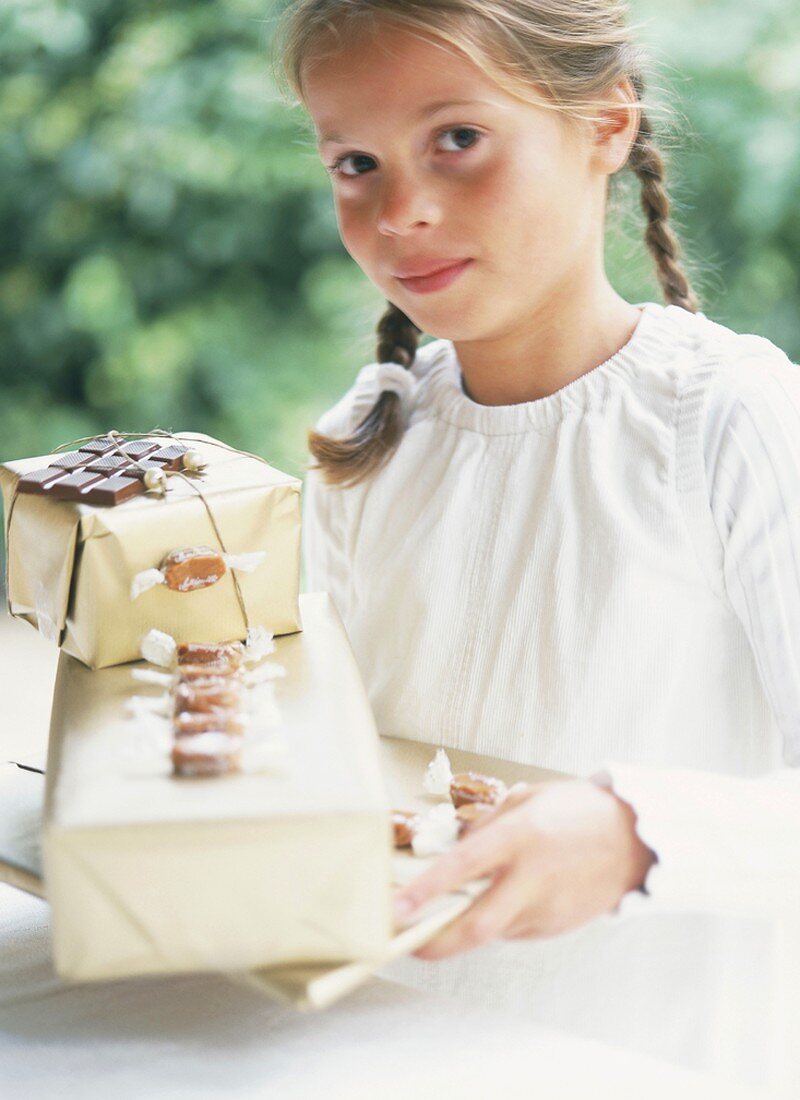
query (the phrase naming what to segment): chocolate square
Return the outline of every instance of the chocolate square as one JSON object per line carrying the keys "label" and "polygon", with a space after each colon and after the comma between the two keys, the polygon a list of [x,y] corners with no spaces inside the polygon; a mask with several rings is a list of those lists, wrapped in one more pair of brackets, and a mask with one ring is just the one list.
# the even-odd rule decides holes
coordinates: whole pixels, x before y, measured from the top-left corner
{"label": "chocolate square", "polygon": [[151,454],[159,449],[159,444],[153,442],[148,440],[138,440],[125,443],[122,448],[125,453],[131,457],[137,460]]}
{"label": "chocolate square", "polygon": [[115,505],[143,491],[142,481],[119,474],[105,479],[90,487],[86,492],[82,493],[80,498],[84,503],[103,505]]}
{"label": "chocolate square", "polygon": [[100,437],[88,443],[81,446],[78,450],[90,454],[101,455],[112,449],[116,449],[116,444],[111,441],[106,437]]}
{"label": "chocolate square", "polygon": [[68,470],[84,465],[90,456],[86,454],[75,451],[70,451],[59,455],[53,458],[49,465],[59,467]]}
{"label": "chocolate square", "polygon": [[50,466],[46,468],[30,472],[20,477],[17,487],[19,492],[36,493],[44,493],[48,491],[50,486],[58,480],[67,476],[68,471],[62,468]]}
{"label": "chocolate square", "polygon": [[60,499],[82,499],[80,495],[84,489],[103,479],[103,474],[84,470],[78,470],[55,482],[49,492],[54,496]]}
{"label": "chocolate square", "polygon": [[168,469],[176,470],[182,468],[182,456],[189,450],[185,446],[178,444],[173,444],[161,448],[153,453],[149,456],[151,460],[163,462]]}
{"label": "chocolate square", "polygon": [[115,453],[111,453],[106,455],[99,457],[86,464],[86,470],[93,472],[103,472],[107,474],[126,466],[130,465],[130,458]]}

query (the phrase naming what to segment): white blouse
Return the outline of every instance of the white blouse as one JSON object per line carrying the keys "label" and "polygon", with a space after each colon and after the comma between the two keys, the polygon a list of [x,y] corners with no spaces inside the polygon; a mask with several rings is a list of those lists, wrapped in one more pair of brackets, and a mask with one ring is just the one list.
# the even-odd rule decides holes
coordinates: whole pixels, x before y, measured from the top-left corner
{"label": "white blouse", "polygon": [[679,307],[647,302],[630,341],[610,359],[549,396],[516,405],[482,406],[465,395],[454,345],[440,338],[423,345],[406,376],[374,363],[364,367],[347,393],[317,421],[318,431],[346,436],[387,386],[402,394],[407,429],[386,468],[350,490],[329,487],[311,470],[304,485],[303,544],[306,590],[329,590],[342,616],[381,732],[561,770],[607,784],[635,807],[640,836],[659,855],[642,892],[628,894],[616,912],[563,936],[525,942],[505,941],[444,961],[400,960],[384,973],[420,987],[515,1008],[542,1023],[772,1087],[794,1080],[800,1095],[800,1053],[795,1053],[800,1015],[800,971],[789,981],[786,958],[800,959],[800,681],[800,369],[764,337],[743,335]]}

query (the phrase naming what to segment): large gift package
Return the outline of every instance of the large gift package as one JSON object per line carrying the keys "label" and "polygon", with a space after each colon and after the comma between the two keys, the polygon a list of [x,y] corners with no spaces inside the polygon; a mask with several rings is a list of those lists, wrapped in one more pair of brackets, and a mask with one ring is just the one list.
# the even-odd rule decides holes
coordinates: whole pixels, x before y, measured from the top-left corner
{"label": "large gift package", "polygon": [[391,849],[389,815],[380,769],[374,721],[342,623],[328,594],[304,597],[305,631],[278,639],[272,657],[244,663],[240,713],[244,729],[230,738],[238,754],[235,768],[199,744],[176,755],[177,741],[202,741],[203,734],[175,739],[175,671],[142,662],[93,672],[63,652],[60,656],[52,711],[42,843],[45,885],[52,911],[54,960],[61,975],[78,980],[160,972],[242,969],[280,964],[332,962],[380,956],[390,937]]}
{"label": "large gift package", "polygon": [[301,630],[298,602],[300,559],[300,480],[205,435],[184,432],[128,438],[115,433],[76,445],[63,453],[5,463],[0,469],[5,508],[7,556],[7,595],[10,613],[29,622],[88,667],[101,668],[139,659],[142,638],[154,626],[181,642],[206,642],[246,638],[249,627],[256,623],[277,635]]}

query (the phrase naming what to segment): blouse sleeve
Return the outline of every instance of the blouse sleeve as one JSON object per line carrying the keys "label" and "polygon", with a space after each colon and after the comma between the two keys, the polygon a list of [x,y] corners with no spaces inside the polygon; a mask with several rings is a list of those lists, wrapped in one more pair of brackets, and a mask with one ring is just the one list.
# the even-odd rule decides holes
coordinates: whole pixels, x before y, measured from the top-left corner
{"label": "blouse sleeve", "polygon": [[708,500],[721,545],[725,593],[748,638],[767,697],[782,733],[785,767],[751,778],[687,769],[664,769],[607,760],[590,778],[631,804],[637,815],[637,832],[659,858],[648,873],[644,890],[629,893],[610,917],[661,910],[687,910],[746,915],[775,915],[800,896],[800,632],[800,367],[775,356],[738,365],[714,379],[709,388],[703,432],[703,462]]}

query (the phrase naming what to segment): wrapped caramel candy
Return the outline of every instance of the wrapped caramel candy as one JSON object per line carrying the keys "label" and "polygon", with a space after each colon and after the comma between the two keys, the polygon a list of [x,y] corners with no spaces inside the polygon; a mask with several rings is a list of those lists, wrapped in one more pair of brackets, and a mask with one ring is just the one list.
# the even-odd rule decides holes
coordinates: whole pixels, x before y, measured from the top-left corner
{"label": "wrapped caramel candy", "polygon": [[246,643],[234,642],[213,643],[197,642],[177,643],[174,637],[155,628],[150,630],[141,641],[140,654],[148,662],[161,668],[174,670],[184,664],[233,665],[238,667],[245,663],[258,662],[275,650],[275,644],[272,632],[260,625],[248,629]]}
{"label": "wrapped caramel candy", "polygon": [[179,682],[173,693],[173,714],[178,715],[183,711],[207,713],[217,710],[228,710],[235,711],[239,709],[241,694],[238,683],[220,678],[209,678],[205,681]]}
{"label": "wrapped caramel candy", "polygon": [[173,732],[176,738],[210,732],[220,732],[240,736],[244,735],[245,725],[244,719],[241,712],[217,708],[205,712],[197,711],[183,711],[173,716]]}
{"label": "wrapped caramel candy", "polygon": [[194,777],[205,776],[215,776],[239,770],[242,738],[221,732],[206,732],[176,738],[171,755],[174,773],[180,776]]}
{"label": "wrapped caramel candy", "polygon": [[185,664],[179,665],[177,672],[181,680],[187,682],[205,679],[212,677],[242,679],[244,674],[243,670],[239,667],[221,663],[206,663],[204,664]]}
{"label": "wrapped caramel candy", "polygon": [[177,660],[179,665],[222,664],[232,667],[241,667],[244,655],[244,646],[239,642],[226,642],[224,643],[184,643],[177,646]]}
{"label": "wrapped caramel candy", "polygon": [[189,591],[196,588],[206,587],[217,582],[227,570],[227,566],[224,555],[208,547],[196,547],[173,551],[160,563],[164,582],[169,589],[176,591]]}
{"label": "wrapped caramel candy", "polygon": [[469,802],[461,804],[456,810],[456,817],[458,821],[459,829],[458,834],[459,838],[463,836],[473,828],[479,821],[493,810],[493,805],[482,802]]}
{"label": "wrapped caramel candy", "polygon": [[453,804],[457,808],[468,803],[484,803],[492,805],[499,803],[505,797],[507,790],[506,785],[500,780],[474,772],[467,772],[454,775],[450,787],[450,793]]}
{"label": "wrapped caramel candy", "polygon": [[217,583],[225,574],[228,568],[245,572],[253,572],[266,558],[266,552],[227,554],[206,546],[196,546],[173,550],[162,559],[159,567],[142,571],[134,576],[131,586],[131,599],[135,600],[146,591],[158,585],[164,585],[170,590],[183,593],[205,588]]}
{"label": "wrapped caramel candy", "polygon": [[411,847],[415,829],[421,815],[413,811],[393,810],[391,816],[394,840],[394,846],[398,848]]}

